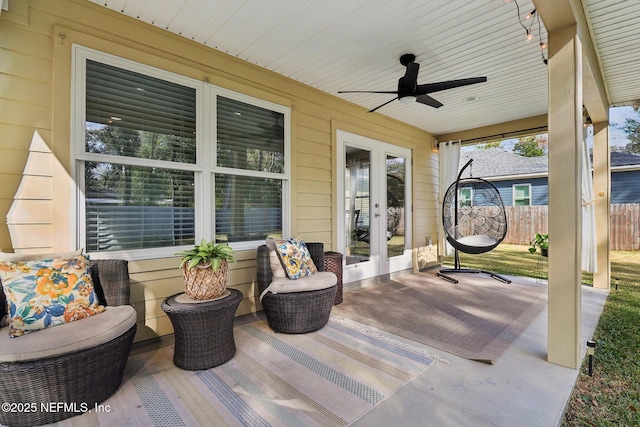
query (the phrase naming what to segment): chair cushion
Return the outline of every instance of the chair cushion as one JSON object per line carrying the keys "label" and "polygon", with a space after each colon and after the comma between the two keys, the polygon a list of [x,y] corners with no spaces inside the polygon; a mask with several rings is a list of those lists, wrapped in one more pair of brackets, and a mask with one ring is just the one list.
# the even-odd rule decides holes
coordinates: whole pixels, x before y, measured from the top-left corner
{"label": "chair cushion", "polygon": [[275,239],[273,238],[266,238],[266,245],[269,250],[270,267],[271,267],[272,276],[278,278],[282,278],[286,277],[285,271],[281,261],[277,253]]}
{"label": "chair cushion", "polygon": [[8,305],[9,323],[9,336],[19,337],[32,332],[92,316],[104,311],[104,307],[98,304],[98,299],[93,287],[88,258],[82,254],[74,258],[21,261],[0,261],[0,276]]}
{"label": "chair cushion", "polygon": [[496,244],[497,240],[490,237],[486,235],[482,234],[483,235],[476,235],[466,236],[456,240],[458,242],[467,246],[476,247],[488,247]]}
{"label": "chair cushion", "polygon": [[0,329],[0,363],[7,362],[17,362],[44,359],[54,357],[98,346],[119,337],[135,325],[137,316],[134,308],[128,304],[123,306],[109,306],[99,315],[47,329],[15,339],[10,338],[8,332],[9,327]]}
{"label": "chair cushion", "polygon": [[305,277],[294,280],[286,278],[274,278],[270,285],[260,294],[260,301],[263,297],[267,292],[276,293],[286,293],[310,291],[329,288],[337,284],[337,277],[333,272],[321,271]]}
{"label": "chair cushion", "polygon": [[286,275],[289,279],[297,279],[311,275],[318,271],[315,265],[308,249],[302,238],[297,237],[288,239],[275,239],[276,251],[284,268]]}

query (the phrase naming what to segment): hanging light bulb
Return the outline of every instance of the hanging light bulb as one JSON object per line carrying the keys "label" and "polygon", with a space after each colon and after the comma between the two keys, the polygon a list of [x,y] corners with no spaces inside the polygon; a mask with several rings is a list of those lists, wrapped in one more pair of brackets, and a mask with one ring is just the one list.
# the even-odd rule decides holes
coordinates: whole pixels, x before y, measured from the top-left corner
{"label": "hanging light bulb", "polygon": [[533,35],[527,28],[526,33],[526,38],[527,42],[531,41],[533,39]]}
{"label": "hanging light bulb", "polygon": [[545,49],[547,48],[547,44],[545,42],[541,42],[540,44],[540,48],[544,50]]}
{"label": "hanging light bulb", "polygon": [[528,20],[532,19],[535,15],[536,14],[536,10],[535,9],[533,10],[526,15],[525,19]]}

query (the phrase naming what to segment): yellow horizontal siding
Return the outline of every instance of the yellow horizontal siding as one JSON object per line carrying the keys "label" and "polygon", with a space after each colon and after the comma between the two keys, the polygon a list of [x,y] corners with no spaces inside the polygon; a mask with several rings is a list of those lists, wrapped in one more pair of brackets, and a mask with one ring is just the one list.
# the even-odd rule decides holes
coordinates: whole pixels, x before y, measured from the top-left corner
{"label": "yellow horizontal siding", "polygon": [[[0,178],[2,183],[0,186],[0,200],[4,199],[8,201],[12,199],[15,193],[15,188],[17,188],[23,176],[19,174],[5,174],[0,174]],[[2,221],[6,218],[0,218]]]}
{"label": "yellow horizontal siding", "polygon": [[[24,157],[23,164],[26,159],[29,147],[29,143],[24,144],[24,140],[30,142],[33,135],[34,129],[32,126],[22,126],[14,124],[5,123],[2,117],[0,117],[0,152],[3,152],[2,149],[10,149],[24,152]],[[39,132],[46,141],[50,141],[52,136],[50,130],[38,129]],[[1,163],[5,166],[5,160]]]}
{"label": "yellow horizontal siding", "polygon": [[[322,169],[315,167],[308,166],[304,167],[299,165],[296,169],[297,178],[299,183],[304,180],[313,181],[317,181],[326,182],[331,184],[331,177],[332,171],[328,169]],[[304,187],[301,187],[302,190]]]}
{"label": "yellow horizontal siding", "polygon": [[51,86],[50,82],[45,82],[12,75],[8,75],[3,78],[0,90],[4,99],[15,101],[28,103],[41,104],[47,107],[51,105]]}
{"label": "yellow horizontal siding", "polygon": [[[22,52],[0,48],[0,57],[8,59],[0,62],[0,73],[10,76],[18,76],[33,81],[50,83],[51,79],[52,67],[51,59],[34,57]],[[50,99],[50,94],[47,94],[47,99]]]}
{"label": "yellow horizontal siding", "polygon": [[51,120],[52,110],[50,106],[46,105],[41,105],[39,100],[33,99],[31,103],[0,98],[0,111],[2,111],[2,121],[16,125],[49,129],[51,126]]}
{"label": "yellow horizontal siding", "polygon": [[0,48],[5,49],[11,52],[17,52],[34,58],[47,59],[52,59],[52,49],[51,36],[42,31],[34,31],[38,26],[30,26],[28,27],[11,23],[0,26]]}
{"label": "yellow horizontal siding", "polygon": [[299,152],[297,158],[297,164],[298,168],[302,168],[306,167],[323,170],[330,171],[331,169],[331,163],[330,158],[317,155],[318,154],[308,154],[303,152]]}
{"label": "yellow horizontal siding", "polygon": [[311,218],[315,217],[324,218],[332,218],[333,211],[332,206],[314,207],[299,206],[297,209],[299,219],[300,218]]}

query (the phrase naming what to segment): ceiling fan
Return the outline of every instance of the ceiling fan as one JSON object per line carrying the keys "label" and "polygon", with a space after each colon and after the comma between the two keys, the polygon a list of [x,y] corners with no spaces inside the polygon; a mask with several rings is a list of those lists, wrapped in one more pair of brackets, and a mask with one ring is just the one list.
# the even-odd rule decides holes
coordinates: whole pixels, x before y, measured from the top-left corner
{"label": "ceiling fan", "polygon": [[403,54],[400,58],[400,63],[406,67],[405,75],[399,79],[397,91],[340,91],[337,93],[367,93],[394,94],[398,96],[368,111],[373,112],[397,99],[402,103],[407,103],[418,102],[436,108],[442,107],[444,105],[427,94],[458,87],[479,83],[487,81],[487,77],[480,77],[454,80],[418,85],[417,80],[420,63],[415,63],[415,54]]}

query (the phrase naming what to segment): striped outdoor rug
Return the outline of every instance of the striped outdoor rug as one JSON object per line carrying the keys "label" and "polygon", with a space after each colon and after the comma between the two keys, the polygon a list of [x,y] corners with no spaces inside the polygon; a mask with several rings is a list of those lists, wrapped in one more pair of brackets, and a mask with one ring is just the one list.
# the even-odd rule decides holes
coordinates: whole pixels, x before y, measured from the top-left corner
{"label": "striped outdoor rug", "polygon": [[59,426],[85,425],[98,426],[201,426],[346,426],[358,419],[376,405],[430,366],[434,361],[423,346],[347,319],[333,315],[328,325],[319,331],[301,335],[275,334],[263,319],[234,328],[237,351],[233,359],[219,367],[202,371],[184,371],[172,365],[173,345],[131,357],[128,362],[123,383],[118,392],[104,403],[109,412],[91,412],[60,422]]}

